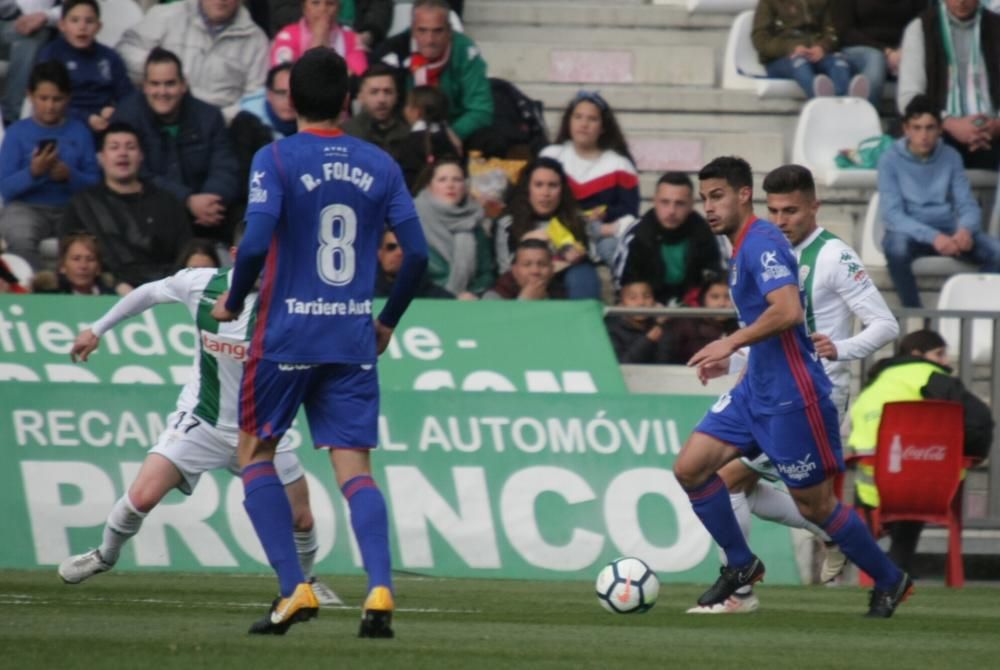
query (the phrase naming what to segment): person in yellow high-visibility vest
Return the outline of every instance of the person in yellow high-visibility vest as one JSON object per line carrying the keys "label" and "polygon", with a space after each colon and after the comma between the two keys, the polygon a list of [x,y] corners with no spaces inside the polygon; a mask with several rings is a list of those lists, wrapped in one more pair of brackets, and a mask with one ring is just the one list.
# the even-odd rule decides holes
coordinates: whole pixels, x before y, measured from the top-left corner
{"label": "person in yellow high-visibility vest", "polygon": [[[946,341],[933,330],[919,330],[907,335],[900,341],[897,355],[879,362],[871,371],[867,385],[859,395],[850,410],[852,429],[847,443],[856,457],[874,457],[883,407],[886,403],[927,399],[961,401],[965,408],[965,456],[984,458],[992,442],[993,422],[989,408],[965,388],[958,378],[951,376]],[[887,526],[891,538],[890,557],[904,570],[910,573],[923,522],[897,522]],[[877,509],[880,503],[878,491],[875,485],[873,464],[860,462],[855,475],[856,500],[866,509]]]}

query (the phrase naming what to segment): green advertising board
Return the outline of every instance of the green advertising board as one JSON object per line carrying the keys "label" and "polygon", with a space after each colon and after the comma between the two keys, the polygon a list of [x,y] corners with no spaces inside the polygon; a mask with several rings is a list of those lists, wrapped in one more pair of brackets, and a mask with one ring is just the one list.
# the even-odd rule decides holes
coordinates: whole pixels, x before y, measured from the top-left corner
{"label": "green advertising board", "polygon": [[[718,555],[670,469],[684,439],[712,400],[706,397],[436,392],[386,391],[383,398],[374,474],[388,501],[394,567],[415,573],[440,576],[548,579],[591,579],[603,563],[622,554],[636,555],[648,561],[664,580],[710,582],[717,576]],[[0,383],[0,494],[3,505],[1,568],[53,567],[68,555],[96,546],[106,514],[134,477],[175,402],[177,389],[167,385],[143,387],[107,384],[84,385]],[[242,482],[226,472],[206,474],[190,498],[174,491],[150,516],[124,552],[117,569],[266,572],[266,562],[242,506]],[[350,573],[360,571],[360,559],[326,455],[312,449],[302,419],[293,433],[306,468],[320,542],[319,573]],[[779,525],[754,523],[753,546],[767,564],[769,582],[799,582],[788,529]]]}
{"label": "green advertising board", "polygon": [[[379,365],[381,387],[390,390],[443,390],[589,394],[626,392],[625,386],[603,326],[601,305],[595,301],[522,302],[516,301],[467,302],[419,299],[412,304]],[[185,383],[191,372],[197,334],[189,314],[180,305],[161,305],[119,325],[102,338],[102,347],[87,366],[73,365],[67,356],[76,333],[100,317],[114,303],[114,297],[28,296],[0,295],[0,381],[101,383],[169,385]]]}

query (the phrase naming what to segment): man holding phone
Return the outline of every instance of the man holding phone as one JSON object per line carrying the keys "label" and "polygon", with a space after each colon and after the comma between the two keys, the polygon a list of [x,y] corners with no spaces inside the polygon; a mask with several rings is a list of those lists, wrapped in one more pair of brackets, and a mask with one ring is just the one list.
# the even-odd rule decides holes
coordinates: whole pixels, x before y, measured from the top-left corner
{"label": "man holding phone", "polygon": [[57,235],[67,204],[74,193],[97,182],[99,175],[90,129],[82,123],[67,117],[66,110],[70,94],[70,80],[65,66],[57,61],[35,65],[31,72],[27,89],[32,105],[32,116],[14,123],[6,132],[0,150],[0,194],[5,204],[0,216],[0,233],[7,243],[8,251],[22,257],[36,270],[42,265],[38,246],[42,240]]}

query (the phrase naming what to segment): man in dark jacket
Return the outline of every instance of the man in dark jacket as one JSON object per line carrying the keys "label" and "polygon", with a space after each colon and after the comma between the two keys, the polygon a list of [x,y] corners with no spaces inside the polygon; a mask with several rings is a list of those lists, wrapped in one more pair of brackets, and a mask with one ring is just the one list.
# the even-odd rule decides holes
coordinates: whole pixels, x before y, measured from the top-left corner
{"label": "man in dark jacket", "polygon": [[61,237],[75,233],[88,233],[97,238],[102,250],[103,269],[113,274],[117,281],[132,288],[149,281],[161,279],[174,271],[177,256],[191,237],[189,220],[183,204],[169,192],[139,178],[143,158],[137,133],[125,123],[115,122],[101,137],[97,157],[104,174],[103,182],[76,194],[70,202],[62,224]]}
{"label": "man in dark jacket", "polygon": [[357,114],[342,124],[341,129],[347,134],[375,144],[391,154],[395,146],[407,139],[410,134],[410,128],[398,111],[397,104],[399,97],[393,69],[383,63],[375,63],[360,77],[359,92],[357,98],[361,108]]}
{"label": "man in dark jacket", "polygon": [[722,272],[721,252],[717,240],[703,218],[693,210],[693,185],[689,177],[683,173],[671,172],[663,175],[658,181],[653,206],[632,229],[623,242],[627,250],[618,281],[622,285],[637,281],[644,281],[652,285],[656,301],[664,305],[681,302],[697,305],[696,293],[708,275]]}
{"label": "man in dark jacket", "polygon": [[185,204],[194,222],[193,231],[196,236],[212,238],[228,244],[235,221],[227,215],[227,209],[238,193],[238,162],[231,146],[223,117],[218,109],[190,95],[184,78],[180,61],[174,53],[154,47],[146,61],[142,94],[134,95],[119,106],[112,120],[128,122],[138,132],[144,156],[143,178],[171,193]]}

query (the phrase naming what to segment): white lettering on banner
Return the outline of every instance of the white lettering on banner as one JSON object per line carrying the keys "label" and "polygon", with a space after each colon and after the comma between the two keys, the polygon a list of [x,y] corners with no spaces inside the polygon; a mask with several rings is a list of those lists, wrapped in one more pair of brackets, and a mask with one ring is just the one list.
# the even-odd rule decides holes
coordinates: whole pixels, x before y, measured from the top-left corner
{"label": "white lettering on banner", "polygon": [[[704,560],[712,547],[712,538],[692,510],[687,495],[670,471],[662,468],[637,468],[620,473],[611,481],[604,495],[604,516],[609,537],[621,555],[631,555],[640,556],[656,571],[678,572],[694,568]],[[676,519],[677,535],[675,542],[669,546],[657,546],[648,541],[640,523],[638,513],[640,501],[646,494],[664,498],[668,501],[667,510],[672,510]]]}
{"label": "white lettering on banner", "polygon": [[384,415],[380,415],[378,420],[379,448],[388,451],[398,452],[399,451],[406,451],[410,448],[406,442],[392,442],[388,420]]}
{"label": "white lettering on banner", "polygon": [[405,568],[431,568],[435,566],[428,528],[432,525],[451,547],[471,568],[495,569],[501,566],[485,473],[482,467],[456,467],[451,469],[455,490],[458,512],[453,509],[415,466],[387,466],[385,472],[391,499],[401,502],[392,506],[394,522],[398,538],[401,561]]}
{"label": "white lettering on banner", "polygon": [[99,383],[99,378],[90,370],[80,365],[70,364],[46,363],[44,367],[46,375],[48,381],[59,383]]}
{"label": "white lettering on banner", "polygon": [[537,466],[523,469],[513,474],[506,482],[501,493],[500,502],[502,525],[511,544],[524,560],[533,566],[558,571],[575,571],[588,567],[596,561],[604,546],[604,537],[600,534],[578,528],[572,529],[570,541],[561,546],[549,544],[542,536],[535,513],[536,500],[540,494],[550,492],[560,494],[569,506],[594,500],[596,496],[590,486],[580,475],[567,469],[548,466]]}
{"label": "white lettering on banner", "polygon": [[[218,485],[213,478],[203,476],[191,495],[176,503],[163,501],[144,519],[141,532],[131,540],[137,565],[163,567],[172,565],[170,546],[167,540],[167,527],[171,528],[191,552],[200,565],[208,567],[237,567],[239,563],[218,533],[207,522],[219,506],[220,497]],[[127,490],[138,474],[141,464],[137,462],[123,462],[120,466],[123,483],[123,490]]]}
{"label": "white lettering on banner", "polygon": [[134,412],[123,411],[112,420],[109,414],[96,410],[88,410],[80,414],[73,410],[50,410],[43,412],[37,410],[19,409],[11,412],[11,422],[13,426],[16,444],[21,447],[35,446],[80,447],[101,448],[112,445],[120,448],[134,446],[146,449],[152,446],[164,428],[164,417],[157,412],[147,412],[141,420]]}
{"label": "white lettering on banner", "polygon": [[[67,532],[69,528],[91,527],[103,523],[110,508],[116,499],[114,486],[109,476],[99,467],[90,463],[75,461],[26,461],[21,462],[21,473],[28,514],[31,526],[36,562],[40,565],[57,564],[72,553]],[[79,493],[79,501],[73,504],[63,503],[62,487],[74,487]]]}
{"label": "white lettering on banner", "polygon": [[116,384],[142,384],[163,385],[167,382],[157,373],[144,366],[136,365],[125,365],[115,371],[112,375],[110,382]]}
{"label": "white lettering on banner", "polygon": [[[548,451],[555,453],[594,453],[611,457],[625,449],[641,456],[650,448],[658,455],[679,454],[681,445],[675,421],[612,419],[602,409],[592,420],[549,418],[544,420],[533,417],[443,417],[425,416],[417,448],[421,453],[436,449],[446,452],[474,453],[483,449],[504,453],[509,445],[523,453],[536,454]],[[389,427],[387,419],[383,416],[385,432]]]}
{"label": "white lettering on banner", "polygon": [[902,460],[919,461],[928,461],[941,462],[946,459],[947,449],[944,445],[933,445],[925,447],[919,447],[911,445],[906,447],[902,455]]}

